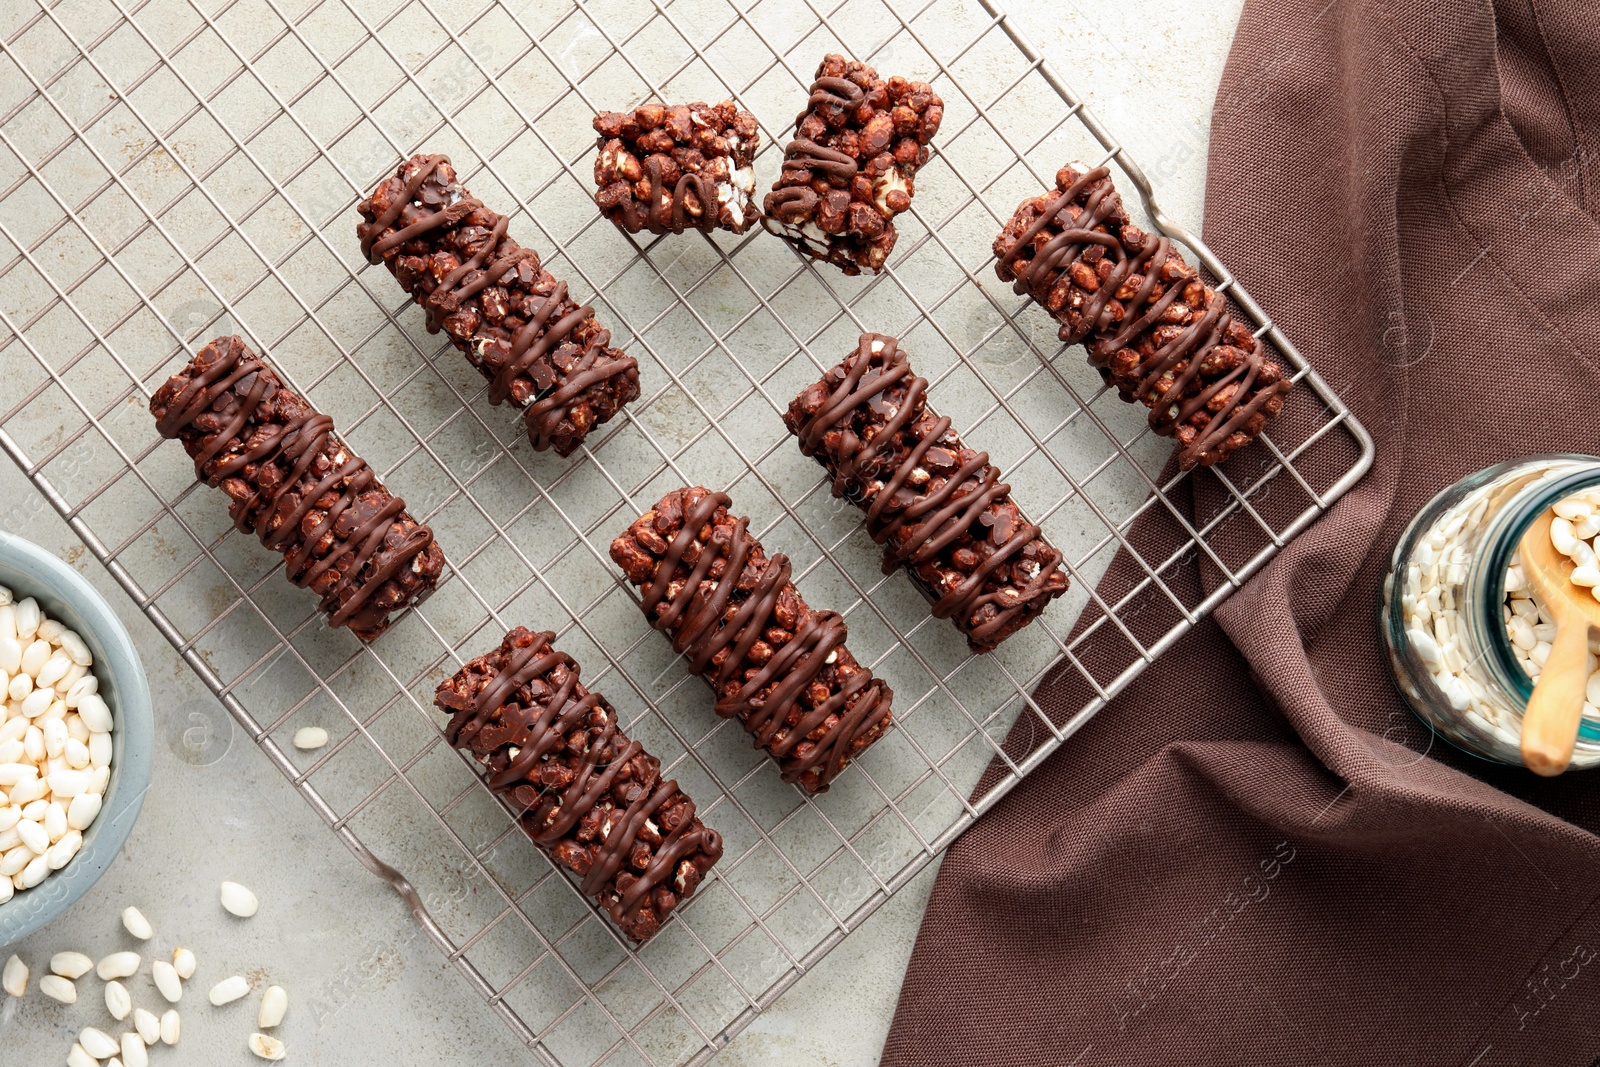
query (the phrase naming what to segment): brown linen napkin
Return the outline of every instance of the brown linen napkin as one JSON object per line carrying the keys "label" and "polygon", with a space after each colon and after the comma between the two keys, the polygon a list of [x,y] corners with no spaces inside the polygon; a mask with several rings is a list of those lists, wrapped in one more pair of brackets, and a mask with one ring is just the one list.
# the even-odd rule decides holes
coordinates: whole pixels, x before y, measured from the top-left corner
{"label": "brown linen napkin", "polygon": [[[1248,0],[1214,111],[1206,235],[1363,421],[1379,445],[1374,472],[1199,629],[1171,652],[949,850],[926,915],[882,1061],[887,1065],[1120,1064],[1600,1064],[1600,771],[1548,781],[1478,761],[1431,739],[1399,701],[1382,661],[1375,620],[1379,584],[1400,529],[1434,492],[1465,474],[1513,455],[1562,450],[1600,452],[1600,224],[1600,20],[1587,0]],[[1037,699],[1063,717],[1084,702],[1076,671],[1047,678]],[[1127,589],[1134,569],[1119,559],[1101,591]],[[1159,517],[1136,532],[1142,547],[1172,536]],[[1186,602],[1215,577],[1188,566]],[[1215,488],[1201,475],[1190,503],[1203,510]]]}

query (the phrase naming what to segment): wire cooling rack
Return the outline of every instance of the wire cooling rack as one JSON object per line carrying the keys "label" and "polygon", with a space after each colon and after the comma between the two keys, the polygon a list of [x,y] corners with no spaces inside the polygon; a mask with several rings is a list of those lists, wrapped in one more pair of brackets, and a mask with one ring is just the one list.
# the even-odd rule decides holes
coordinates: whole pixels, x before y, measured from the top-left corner
{"label": "wire cooling rack", "polygon": [[[1146,179],[1112,137],[989,0],[372,0],[5,0],[0,69],[0,352],[6,385],[0,443],[354,855],[403,894],[421,926],[544,1063],[666,1064],[707,1059],[1366,471],[1372,444],[1347,410],[1202,243],[1157,213]],[[589,200],[593,111],[659,99],[737,99],[764,124],[758,172],[768,183],[816,62],[832,49],[934,84],[947,103],[944,124],[885,274],[850,280],[762,234],[631,239],[599,219]],[[1054,338],[1053,323],[993,279],[990,241],[1015,204],[1071,159],[1113,165],[1119,184],[1201,260],[1301,383],[1272,434],[1215,472],[1164,474],[1170,447]],[[517,624],[551,629],[726,839],[726,856],[705,886],[644,949],[629,948],[535,849],[440,734],[430,698],[436,682]],[[1066,554],[1074,588],[1046,616],[987,657],[973,657],[899,575],[884,577],[855,510],[838,502],[783,432],[776,413],[867,330],[896,333],[932,383],[932,402],[1002,465],[1021,504]],[[808,601],[846,614],[854,652],[894,686],[898,726],[819,799],[784,784],[646,623],[606,557],[608,540],[667,489],[691,482],[727,488],[770,550],[789,553]],[[438,592],[370,648],[322,626],[310,598],[283,582],[279,558],[232,530],[218,494],[195,485],[183,450],[156,437],[147,395],[207,338],[239,331],[324,411],[438,535],[452,566]],[[641,363],[644,396],[567,460],[528,450],[513,412],[486,405],[482,380],[423,324],[385,272],[360,260],[353,204],[404,157],[445,150],[479,199],[512,215],[511,233],[541,252]],[[1180,531],[1169,553],[1138,555],[1134,588],[1107,603],[1094,585],[1142,515]],[[1052,666],[1081,675],[1084,705],[1048,716],[1029,694]],[[287,743],[301,725],[329,728],[334,743],[308,754]],[[1196,592],[1174,577],[1197,556],[1212,581]],[[1118,655],[1084,650],[1112,634]],[[1033,742],[1013,751],[1019,715]]]}

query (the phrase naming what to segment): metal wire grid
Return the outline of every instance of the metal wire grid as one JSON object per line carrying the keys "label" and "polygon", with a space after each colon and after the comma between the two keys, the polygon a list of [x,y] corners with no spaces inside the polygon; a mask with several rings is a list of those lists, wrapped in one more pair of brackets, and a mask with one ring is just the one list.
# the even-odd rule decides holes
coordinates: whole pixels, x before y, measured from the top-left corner
{"label": "metal wire grid", "polygon": [[[292,14],[282,0],[63,0],[55,4],[7,0],[0,91],[0,232],[11,252],[0,272],[0,348],[14,405],[0,419],[0,443],[345,844],[404,895],[420,924],[545,1063],[669,1063],[707,1059],[1362,474],[1372,459],[1368,436],[1201,242],[1158,214],[1142,172],[989,0],[526,2],[312,0]],[[1178,502],[1185,477],[1160,475],[1169,447],[1055,341],[1048,318],[993,285],[987,244],[1012,207],[1069,158],[1111,163],[1167,232],[1184,241],[1296,372],[1295,404],[1271,436],[1205,480],[1216,505],[1192,516]],[[760,174],[769,176],[818,55],[834,49],[934,83],[947,102],[945,125],[886,273],[850,281],[759,234],[631,240],[598,219],[588,198],[592,111],[659,99],[736,99],[764,122]],[[429,703],[435,682],[519,623],[551,628],[727,839],[727,855],[706,885],[645,949],[630,949],[537,852],[439,734]],[[667,488],[693,482],[727,487],[770,549],[788,552],[810,602],[844,609],[855,651],[896,688],[898,726],[823,798],[804,799],[720,719],[612,574],[605,543]],[[1026,510],[1068,554],[1072,595],[992,656],[972,658],[898,576],[880,577],[856,512],[830,499],[818,471],[785,440],[774,414],[868,329],[900,333],[942,410],[1001,462]],[[453,569],[438,593],[370,649],[326,628],[264,549],[230,531],[224,509],[142,411],[150,391],[205,338],[240,331],[324,411],[440,535]],[[401,159],[421,149],[449,151],[476,196],[513,214],[512,231],[594,299],[619,344],[640,357],[646,394],[568,461],[529,452],[508,412],[485,405],[483,384],[356,251],[352,204]],[[1181,528],[1187,543],[1140,564],[1143,580],[1111,604],[1093,586],[1135,520],[1154,509]],[[1095,695],[1068,718],[1047,716],[1028,695],[1045,672],[1065,659]],[[1220,579],[1210,595],[1189,596],[1167,579],[1197,553]],[[308,723],[330,728],[335,743],[308,755],[282,742]],[[1017,753],[1001,746],[1018,715],[1029,716],[1038,742]],[[1152,596],[1173,619],[1158,635],[1132,619]],[[1126,654],[1087,662],[1086,643],[1110,634]],[[967,796],[992,760],[1003,773],[980,797]]]}

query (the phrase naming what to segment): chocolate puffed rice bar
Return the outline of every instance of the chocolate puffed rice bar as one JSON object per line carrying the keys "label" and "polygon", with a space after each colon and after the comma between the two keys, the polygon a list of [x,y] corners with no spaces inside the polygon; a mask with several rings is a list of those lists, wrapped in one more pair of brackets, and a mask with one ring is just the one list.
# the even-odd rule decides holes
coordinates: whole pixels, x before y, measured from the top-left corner
{"label": "chocolate puffed rice bar", "polygon": [[719,227],[740,235],[760,216],[754,200],[755,181],[753,163],[761,142],[756,118],[727,101],[713,105],[698,103],[683,105],[646,104],[630,112],[602,112],[593,119],[599,150],[594,169],[597,205],[605,216],[627,232],[680,233],[692,227],[707,232]]}
{"label": "chocolate puffed rice bar", "polygon": [[1247,325],[1232,316],[1223,297],[1204,284],[1167,237],[1145,232],[1129,220],[1105,166],[1093,169],[1075,163],[1056,172],[1056,189],[1024,200],[993,242],[997,274],[1020,294],[1030,295],[1059,321],[1062,341],[1085,344],[1092,364],[1126,402],[1138,401],[1150,408],[1149,423],[1154,432],[1178,441],[1181,469],[1215,465],[1256,438],[1281,408],[1292,383],[1281,365],[1267,358]]}
{"label": "chocolate puffed rice bar", "polygon": [[662,782],[660,762],[623,734],[611,704],[582,685],[578,663],[552,646],[553,633],[510,629],[499,647],[470,661],[436,688],[435,706],[451,716],[444,732],[451,745],[470,753],[486,773],[487,785],[511,804],[526,835],[558,863],[581,877],[583,893],[595,899],[622,931],[636,943],[650,939],[679,904],[693,894],[724,850],[720,836],[698,819],[693,801],[671,780]]}
{"label": "chocolate puffed rice bar", "polygon": [[780,177],[766,197],[764,226],[811,256],[837,265],[848,275],[881,270],[898,237],[892,219],[910,206],[916,172],[929,159],[929,145],[942,120],[943,102],[928,84],[897,76],[882,80],[870,66],[831,53],[820,63],[806,110],[797,117],[795,138],[787,147]]}
{"label": "chocolate puffed rice bar", "polygon": [[522,407],[529,441],[536,450],[554,449],[562,457],[571,454],[594,427],[610,419],[639,394],[637,361],[609,345],[611,335],[595,320],[592,308],[569,299],[567,285],[544,269],[537,254],[506,235],[508,220],[473,198],[459,182],[447,156],[417,154],[357,206],[364,220],[356,229],[368,262],[382,262],[425,313],[428,331],[444,330],[452,343],[489,382],[489,401]]}
{"label": "chocolate puffed rice bar", "polygon": [[194,462],[197,481],[222,490],[230,499],[229,510],[237,529],[257,535],[263,545],[284,555],[288,580],[318,595],[330,626],[349,628],[362,641],[372,641],[390,625],[392,615],[425,599],[435,588],[445,559],[428,526],[421,525],[334,431],[332,418],[315,410],[237,336],[215,338],[155,392],[148,405],[162,437],[179,440]]}
{"label": "chocolate puffed rice bar", "polygon": [[986,454],[967,448],[947,417],[937,416],[926,403],[927,380],[913,374],[906,354],[892,336],[863,334],[856,351],[795,397],[783,419],[804,453],[816,459],[832,475],[832,492],[866,511],[868,534],[884,548],[884,574],[904,566],[933,605],[932,615],[953,620],[974,652],[987,652],[1034,619],[1069,586],[1059,553],[1025,517]]}
{"label": "chocolate puffed rice bar", "polygon": [[611,543],[611,556],[641,593],[643,610],[653,627],[664,632],[717,693],[716,714],[739,719],[756,744],[780,766],[782,778],[813,794],[824,792],[848,763],[881,736],[892,722],[892,690],[856,660],[846,646],[847,626],[837,613],[809,608],[792,582],[790,561],[781,553],[769,557],[748,531],[748,519],[729,514],[729,496],[699,486],[671,491]]}

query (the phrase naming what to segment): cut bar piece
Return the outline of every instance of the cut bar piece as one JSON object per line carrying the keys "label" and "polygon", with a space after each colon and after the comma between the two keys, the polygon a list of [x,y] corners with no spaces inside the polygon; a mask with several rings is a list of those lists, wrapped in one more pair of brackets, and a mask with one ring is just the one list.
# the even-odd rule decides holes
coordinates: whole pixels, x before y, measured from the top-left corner
{"label": "cut bar piece", "polygon": [[718,715],[738,718],[760,747],[780,765],[783,779],[813,793],[822,793],[853,758],[878,739],[891,723],[892,690],[856,661],[845,644],[848,629],[839,614],[809,609],[790,579],[790,562],[782,553],[769,558],[748,531],[748,518],[729,515],[727,495],[695,486],[670,492],[611,543],[611,555],[642,595],[642,608],[654,627],[671,635],[675,650],[688,655],[692,666],[716,690]]}
{"label": "cut bar piece", "polygon": [[692,227],[707,232],[719,227],[740,234],[760,216],[754,201],[754,159],[761,142],[756,118],[729,101],[714,105],[695,103],[684,105],[646,104],[631,112],[602,112],[592,121],[598,137],[599,154],[595,163],[596,202],[603,215],[628,232],[679,233]]}
{"label": "cut bar piece", "polygon": [[692,895],[722,853],[722,839],[696,816],[694,803],[671,781],[660,781],[660,762],[623,734],[610,703],[581,684],[579,664],[550,645],[554,635],[518,627],[509,631],[498,648],[474,659],[437,687],[434,704],[451,716],[445,731],[451,745],[471,753],[487,773],[487,785],[516,808],[523,831],[558,863],[582,877],[583,893],[597,900],[623,932],[637,943],[650,939],[680,902]]}
{"label": "cut bar piece", "polygon": [[1106,169],[1074,164],[1057,171],[1056,190],[1024,200],[994,242],[997,274],[1019,293],[1032,296],[1061,323],[1059,336],[1068,343],[1084,342],[1092,363],[1125,401],[1140,401],[1152,410],[1148,420],[1155,433],[1177,439],[1181,469],[1214,465],[1255,438],[1281,409],[1291,383],[1282,366],[1266,357],[1249,328],[1230,314],[1224,298],[1203,283],[1166,237],[1146,233],[1130,221]]}
{"label": "cut bar piece", "polygon": [[357,206],[365,221],[356,227],[362,250],[370,262],[382,262],[425,312],[428,331],[444,330],[456,348],[489,380],[489,401],[498,405],[508,400],[523,410],[529,439],[536,451],[551,448],[564,457],[576,449],[593,427],[611,418],[640,394],[636,360],[609,345],[610,335],[594,318],[593,309],[570,300],[566,285],[543,268],[536,253],[506,235],[508,220],[474,199],[459,182],[446,155],[416,155]]}
{"label": "cut bar piece", "polygon": [[1050,600],[1066,591],[1068,578],[1060,568],[1061,555],[1025,517],[986,454],[966,447],[947,417],[939,417],[926,405],[927,380],[913,374],[907,357],[893,337],[869,333],[860,337],[858,350],[798,395],[783,418],[804,453],[818,460],[832,476],[833,495],[853,501],[866,512],[868,533],[884,548],[884,573],[904,565],[932,602],[935,617],[952,619],[974,652],[987,652],[1042,613]]}
{"label": "cut bar piece", "polygon": [[765,227],[814,257],[840,266],[847,275],[880,271],[897,239],[893,217],[910,206],[916,171],[929,159],[929,145],[941,122],[944,104],[927,83],[910,81],[898,76],[883,81],[870,66],[830,53],[819,66],[806,111],[796,118],[796,139],[787,146],[781,175],[765,199]]}
{"label": "cut bar piece", "polygon": [[236,336],[215,338],[153,394],[149,405],[162,437],[178,439],[194,462],[197,480],[226,492],[235,526],[285,557],[287,578],[319,595],[330,625],[347,627],[363,641],[372,641],[390,625],[391,615],[425,598],[436,586],[445,559],[428,526],[421,525],[335,433],[332,419],[316,411]]}

